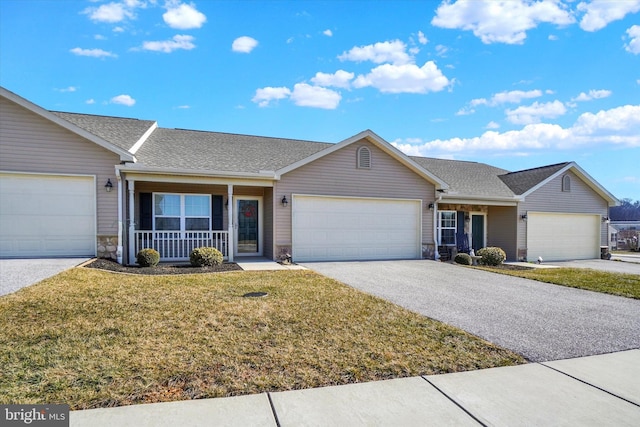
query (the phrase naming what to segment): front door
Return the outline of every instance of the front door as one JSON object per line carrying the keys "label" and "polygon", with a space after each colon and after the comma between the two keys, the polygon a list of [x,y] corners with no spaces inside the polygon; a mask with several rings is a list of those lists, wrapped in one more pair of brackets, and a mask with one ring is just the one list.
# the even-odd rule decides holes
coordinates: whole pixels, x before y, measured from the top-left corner
{"label": "front door", "polygon": [[262,198],[251,196],[240,196],[235,199],[235,256],[262,256]]}
{"label": "front door", "polygon": [[475,253],[476,252],[485,246],[485,229],[484,231],[485,216],[481,215],[471,214],[471,235],[472,239],[471,245]]}

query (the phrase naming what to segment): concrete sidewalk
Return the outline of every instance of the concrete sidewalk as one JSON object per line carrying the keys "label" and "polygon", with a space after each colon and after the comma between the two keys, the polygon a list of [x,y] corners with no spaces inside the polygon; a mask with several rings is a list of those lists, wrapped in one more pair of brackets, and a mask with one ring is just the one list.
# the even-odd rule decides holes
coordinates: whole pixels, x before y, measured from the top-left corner
{"label": "concrete sidewalk", "polygon": [[638,426],[640,419],[640,349],[615,353],[556,361],[457,373],[395,379],[383,381],[245,396],[129,406],[116,408],[73,411],[70,416],[71,426],[219,426],[362,426],[399,425],[403,426],[448,425],[543,426],[547,425],[586,426]]}

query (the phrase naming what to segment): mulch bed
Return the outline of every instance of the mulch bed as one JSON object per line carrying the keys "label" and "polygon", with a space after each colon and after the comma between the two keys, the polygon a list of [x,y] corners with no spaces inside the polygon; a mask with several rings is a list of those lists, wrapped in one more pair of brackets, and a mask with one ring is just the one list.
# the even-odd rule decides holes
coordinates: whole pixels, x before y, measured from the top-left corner
{"label": "mulch bed", "polygon": [[160,264],[154,267],[124,266],[114,261],[105,259],[96,259],[96,260],[84,266],[84,267],[124,273],[150,275],[188,274],[224,272],[233,271],[243,271],[236,263],[223,263],[222,265],[209,267],[194,267],[188,264]]}

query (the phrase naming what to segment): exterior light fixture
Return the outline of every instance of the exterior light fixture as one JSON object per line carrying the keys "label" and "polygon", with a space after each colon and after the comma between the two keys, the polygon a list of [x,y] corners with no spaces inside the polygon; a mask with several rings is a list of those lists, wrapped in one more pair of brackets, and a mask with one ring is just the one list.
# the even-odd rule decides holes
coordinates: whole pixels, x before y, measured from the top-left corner
{"label": "exterior light fixture", "polygon": [[107,182],[104,187],[105,187],[106,192],[111,192],[112,188],[113,190],[113,185],[109,178]]}
{"label": "exterior light fixture", "polygon": [[527,214],[524,214],[520,215],[521,220],[526,221],[527,219]]}
{"label": "exterior light fixture", "polygon": [[283,207],[287,207],[288,205],[288,199],[287,201],[286,195],[281,199],[281,203]]}
{"label": "exterior light fixture", "polygon": [[608,223],[609,222],[609,218],[607,216],[603,216],[602,218],[602,222],[604,223]]}
{"label": "exterior light fixture", "polygon": [[428,209],[431,211],[433,211],[435,206],[434,203],[429,203],[428,205]]}

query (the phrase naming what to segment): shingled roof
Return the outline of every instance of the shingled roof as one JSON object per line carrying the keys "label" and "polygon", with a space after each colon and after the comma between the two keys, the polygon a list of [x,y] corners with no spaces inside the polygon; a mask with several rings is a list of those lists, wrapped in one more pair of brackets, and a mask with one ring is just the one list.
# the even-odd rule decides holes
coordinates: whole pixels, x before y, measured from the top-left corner
{"label": "shingled roof", "polygon": [[54,115],[67,121],[109,142],[118,147],[128,151],[155,123],[155,121],[105,116],[83,114],[53,111],[49,111]]}
{"label": "shingled roof", "polygon": [[515,195],[510,189],[498,176],[509,172],[506,170],[494,167],[486,164],[474,162],[418,157],[410,157],[414,161],[437,176],[450,185],[449,193],[464,196],[510,197]]}
{"label": "shingled roof", "polygon": [[517,195],[522,195],[531,189],[556,173],[571,163],[565,162],[552,165],[508,173],[498,177]]}
{"label": "shingled roof", "polygon": [[210,171],[223,171],[253,173],[264,171],[275,171],[303,159],[329,147],[334,144],[307,141],[212,132],[158,128],[152,134],[136,154],[138,162],[147,167],[177,169],[194,169]]}

